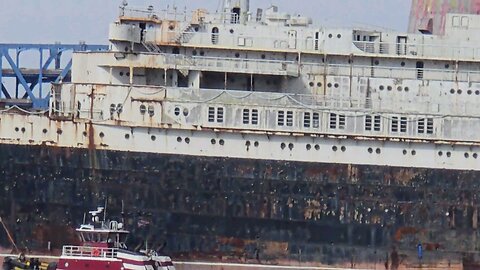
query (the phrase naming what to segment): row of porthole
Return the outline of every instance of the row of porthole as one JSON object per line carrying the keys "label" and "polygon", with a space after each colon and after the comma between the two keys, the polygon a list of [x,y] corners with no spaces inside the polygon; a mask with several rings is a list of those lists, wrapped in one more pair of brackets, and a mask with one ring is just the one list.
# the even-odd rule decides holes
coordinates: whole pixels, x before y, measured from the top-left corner
{"label": "row of porthole", "polygon": [[[403,88],[402,86],[398,86],[397,89],[398,91],[402,91],[402,90],[406,92],[408,92],[410,90],[409,87],[405,87]],[[380,85],[379,88],[380,92],[381,91],[385,90],[385,86],[384,85]],[[387,86],[387,90],[390,91],[394,90],[393,89],[393,87],[391,86]]]}
{"label": "row of porthole", "polygon": [[[456,90],[455,89],[451,89],[450,92],[451,94],[455,94],[456,93],[460,95],[464,92],[460,89]],[[474,92],[471,90],[467,90],[467,94],[470,95],[472,95]],[[480,95],[480,90],[476,90],[475,93],[475,95]]]}
{"label": "row of porthole", "polygon": [[[342,36],[341,34],[337,34],[337,36],[336,37],[340,39]],[[328,36],[329,38],[333,38],[333,34],[329,34]]]}
{"label": "row of porthole", "polygon": [[[332,88],[332,86],[336,88],[339,88],[339,84],[338,83],[332,84],[333,83],[328,83],[327,86],[328,88]],[[310,87],[314,87],[315,85],[315,83],[314,82],[310,82],[309,85]],[[318,82],[317,85],[317,87],[322,87],[322,83],[320,82]]]}
{"label": "row of porthole", "polygon": [[[24,127],[20,128],[18,127],[16,127],[14,128],[15,132],[19,132],[21,131],[23,133],[27,132],[26,131],[26,129]],[[60,129],[58,129],[57,132],[57,134],[61,135],[64,132]],[[48,130],[46,129],[44,129],[41,131],[45,134],[49,133],[48,132]]]}

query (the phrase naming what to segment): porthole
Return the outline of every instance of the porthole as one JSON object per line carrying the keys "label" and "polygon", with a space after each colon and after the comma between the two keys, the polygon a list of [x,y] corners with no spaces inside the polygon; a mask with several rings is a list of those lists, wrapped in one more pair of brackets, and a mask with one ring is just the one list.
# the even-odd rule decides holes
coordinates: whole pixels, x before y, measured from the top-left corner
{"label": "porthole", "polygon": [[120,76],[124,76],[124,74],[122,71],[120,72],[119,73]]}
{"label": "porthole", "polygon": [[205,54],[205,52],[204,51],[200,51],[200,56],[204,56]]}
{"label": "porthole", "polygon": [[377,60],[375,60],[374,63],[375,65],[379,65],[379,61]]}
{"label": "porthole", "polygon": [[100,138],[104,138],[105,136],[106,135],[102,132],[100,132],[99,135]]}
{"label": "porthole", "polygon": [[63,133],[62,129],[57,129],[57,134],[60,135]]}
{"label": "porthole", "polygon": [[215,139],[211,139],[211,144],[214,145],[216,144],[216,140]]}
{"label": "porthole", "polygon": [[292,150],[294,149],[294,144],[292,143],[289,144],[289,149]]}
{"label": "porthole", "polygon": [[402,68],[403,67],[405,66],[405,62],[402,61],[401,64]]}
{"label": "porthole", "polygon": [[452,152],[447,152],[446,154],[448,158],[450,158],[452,154],[450,153]]}
{"label": "porthole", "polygon": [[193,56],[195,56],[199,53],[195,50],[193,50],[192,53]]}
{"label": "porthole", "polygon": [[478,90],[476,90],[475,93],[476,95],[480,95],[480,91]]}
{"label": "porthole", "polygon": [[478,158],[478,154],[476,153],[475,153],[472,155],[474,159],[477,159]]}
{"label": "porthole", "polygon": [[344,146],[342,146],[341,149],[342,152],[346,152],[346,147]]}
{"label": "porthole", "polygon": [[185,138],[185,143],[189,144],[190,142],[190,138],[186,137],[188,138]]}
{"label": "porthole", "polygon": [[130,77],[130,72],[127,72],[126,75],[128,77]]}
{"label": "porthole", "polygon": [[439,155],[440,157],[443,156],[443,152],[441,151],[439,151],[438,153],[438,157]]}
{"label": "porthole", "polygon": [[416,151],[417,150],[412,150],[411,153],[414,157],[417,153],[416,152]]}
{"label": "porthole", "polygon": [[329,83],[327,84],[328,88],[331,88],[333,86],[331,85],[333,84]]}
{"label": "porthole", "polygon": [[125,140],[126,138],[127,140],[131,137],[130,136],[129,134],[125,134],[124,138],[125,136]]}
{"label": "porthole", "polygon": [[379,88],[382,92],[383,91],[385,87],[382,85],[380,85]]}
{"label": "porthole", "polygon": [[333,38],[333,35],[331,34],[328,35],[329,38]]}
{"label": "porthole", "polygon": [[405,87],[404,90],[406,92],[408,92],[409,91],[409,87]]}
{"label": "porthole", "polygon": [[462,90],[460,89],[458,89],[457,94],[460,94],[458,95],[462,94]]}
{"label": "porthole", "polygon": [[312,148],[313,147],[309,144],[308,145],[307,143],[306,148],[309,152]]}
{"label": "porthole", "polygon": [[43,129],[42,133],[43,132],[45,134],[49,131],[47,129]]}
{"label": "porthole", "polygon": [[340,39],[342,36],[341,34],[338,34],[337,37],[338,38]]}
{"label": "porthole", "polygon": [[245,145],[248,147],[250,147],[251,146],[251,142],[250,141],[246,141]]}
{"label": "porthole", "polygon": [[148,113],[150,117],[153,117],[155,115],[155,111],[153,106],[151,105],[149,105],[148,108]]}
{"label": "porthole", "polygon": [[238,58],[240,57],[240,54],[239,53],[235,53],[235,57]]}
{"label": "porthole", "polygon": [[285,143],[281,143],[281,145],[280,146],[282,150],[286,148],[286,144]]}
{"label": "porthole", "polygon": [[23,132],[24,134],[26,130],[23,126],[21,129],[22,134]]}
{"label": "porthole", "polygon": [[266,55],[264,54],[262,54],[261,57],[261,59],[266,59]]}
{"label": "porthole", "polygon": [[314,87],[315,83],[314,85],[314,82],[310,82],[309,85],[310,87]]}
{"label": "porthole", "polygon": [[156,136],[152,135],[151,138],[152,141],[155,141],[156,140]]}
{"label": "porthole", "polygon": [[317,85],[317,87],[322,87],[322,83],[320,82],[318,82]]}
{"label": "porthole", "polygon": [[465,153],[464,156],[465,158],[469,158],[470,157],[469,153]]}
{"label": "porthole", "polygon": [[184,108],[183,113],[183,114],[186,118],[189,114],[189,110],[186,108]]}
{"label": "porthole", "polygon": [[338,147],[337,146],[333,146],[332,149],[335,153],[336,152],[338,151]]}
{"label": "porthole", "polygon": [[468,95],[472,95],[473,91],[472,93],[472,90],[468,90],[467,93]]}
{"label": "porthole", "polygon": [[334,87],[337,88],[339,88],[339,84],[337,83],[335,83]]}
{"label": "porthole", "polygon": [[254,144],[255,147],[259,147],[259,142],[257,141],[255,141]]}
{"label": "porthole", "polygon": [[445,64],[445,68],[448,69],[450,68],[450,65],[449,64]]}
{"label": "porthole", "polygon": [[397,89],[398,91],[402,91],[403,90],[401,86],[398,86]]}
{"label": "porthole", "polygon": [[403,151],[403,155],[407,155],[408,151],[404,149]]}
{"label": "porthole", "polygon": [[234,29],[230,29],[229,31],[232,35],[234,33]]}
{"label": "porthole", "polygon": [[144,115],[146,112],[146,106],[143,104],[141,104],[139,108],[141,114]]}
{"label": "porthole", "polygon": [[381,149],[379,148],[376,149],[376,154],[381,154]]}
{"label": "porthole", "polygon": [[177,142],[180,143],[182,142],[182,138],[181,137],[177,137]]}
{"label": "porthole", "polygon": [[373,153],[373,149],[372,148],[368,148],[368,151],[370,154]]}
{"label": "porthole", "polygon": [[318,144],[316,145],[315,146],[315,150],[318,150],[316,151],[320,150],[320,146]]}
{"label": "porthole", "polygon": [[87,132],[85,131],[82,133],[85,138],[87,136]]}
{"label": "porthole", "polygon": [[391,91],[393,89],[392,86],[388,86],[387,89],[389,91]]}
{"label": "porthole", "polygon": [[199,31],[199,27],[197,26],[198,27],[194,27],[194,31],[197,32]]}
{"label": "porthole", "polygon": [[171,25],[169,25],[168,29],[171,31],[175,29],[175,27],[172,23]]}
{"label": "porthole", "polygon": [[174,112],[175,115],[178,116],[180,115],[180,108],[179,107],[175,107]]}
{"label": "porthole", "polygon": [[450,92],[451,94],[455,94],[455,89],[451,89]]}
{"label": "porthole", "polygon": [[220,145],[223,146],[225,145],[225,141],[222,139],[220,139],[219,142]]}

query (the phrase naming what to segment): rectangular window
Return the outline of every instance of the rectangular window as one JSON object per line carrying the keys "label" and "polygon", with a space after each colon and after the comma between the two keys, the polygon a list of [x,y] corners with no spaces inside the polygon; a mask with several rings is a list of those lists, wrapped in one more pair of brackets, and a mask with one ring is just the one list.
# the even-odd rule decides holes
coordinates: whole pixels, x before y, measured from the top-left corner
{"label": "rectangular window", "polygon": [[428,118],[427,121],[427,134],[433,134],[434,132],[434,123],[433,118]]}
{"label": "rectangular window", "polygon": [[407,132],[407,118],[405,117],[401,117],[400,122],[400,132],[405,133]]}
{"label": "rectangular window", "polygon": [[380,115],[376,115],[374,118],[374,131],[379,132],[381,131],[381,117]]}
{"label": "rectangular window", "polygon": [[217,123],[223,123],[224,121],[224,109],[222,107],[218,107],[217,110]]}
{"label": "rectangular window", "polygon": [[248,109],[243,109],[243,124],[247,125],[250,124],[250,110]]}
{"label": "rectangular window", "polygon": [[278,111],[277,118],[277,125],[280,126],[284,126],[285,124],[285,112],[283,111]]}
{"label": "rectangular window", "polygon": [[257,109],[253,109],[252,111],[252,115],[251,120],[252,125],[258,125],[258,111]]}
{"label": "rectangular window", "polygon": [[304,128],[310,128],[311,126],[311,116],[310,112],[304,112],[304,120],[303,118],[304,124]]}
{"label": "rectangular window", "polygon": [[372,116],[368,115],[366,116],[365,117],[365,130],[368,131],[372,131]]}
{"label": "rectangular window", "polygon": [[313,120],[312,124],[313,128],[319,128],[320,126],[320,120],[319,113],[313,113]]}
{"label": "rectangular window", "polygon": [[215,107],[209,107],[208,112],[208,122],[215,122]]}
{"label": "rectangular window", "polygon": [[392,117],[391,128],[391,132],[398,132],[399,128],[398,130],[399,125],[398,121],[398,117]]}
{"label": "rectangular window", "polygon": [[421,119],[419,119],[417,123],[417,130],[418,134],[424,134],[425,132],[425,119],[423,118]]}
{"label": "rectangular window", "polygon": [[330,113],[330,117],[329,121],[330,121],[329,125],[330,129],[336,129],[337,127],[337,115],[333,113]]}
{"label": "rectangular window", "polygon": [[293,111],[287,111],[287,120],[286,122],[288,127],[292,127],[293,125]]}
{"label": "rectangular window", "polygon": [[339,115],[339,121],[338,125],[339,129],[345,129],[346,125],[346,116],[344,115]]}

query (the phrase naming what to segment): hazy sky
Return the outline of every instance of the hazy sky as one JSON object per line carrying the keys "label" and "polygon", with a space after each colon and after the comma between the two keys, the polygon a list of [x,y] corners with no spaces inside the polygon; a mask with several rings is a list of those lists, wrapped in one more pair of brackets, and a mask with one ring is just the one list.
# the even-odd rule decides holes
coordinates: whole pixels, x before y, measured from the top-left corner
{"label": "hazy sky", "polygon": [[[108,24],[116,19],[121,0],[0,0],[0,43],[12,43],[16,42],[33,43],[51,43],[58,41],[64,43],[77,43],[82,40],[91,43],[107,43]],[[267,7],[273,4],[278,5],[282,11],[287,11],[293,14],[301,14],[313,18],[316,25],[338,26],[345,27],[354,25],[369,26],[406,31],[411,1],[407,0],[251,0],[252,11],[259,7]],[[159,10],[174,3],[182,11],[188,2],[188,9],[203,7],[215,11],[219,4],[219,0],[128,0],[129,5],[146,7],[152,5]]]}

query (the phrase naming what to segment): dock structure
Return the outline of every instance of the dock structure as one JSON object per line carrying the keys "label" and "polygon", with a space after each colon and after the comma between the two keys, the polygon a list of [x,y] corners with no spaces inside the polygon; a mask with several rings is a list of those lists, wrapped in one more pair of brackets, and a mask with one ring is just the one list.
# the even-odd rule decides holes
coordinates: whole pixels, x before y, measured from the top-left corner
{"label": "dock structure", "polygon": [[81,43],[79,44],[0,44],[0,83],[1,87],[0,96],[0,105],[5,106],[19,106],[23,108],[44,109],[48,108],[48,101],[50,93],[49,84],[53,82],[70,81],[70,72],[72,64],[72,52],[83,51],[104,51],[108,49],[108,45],[89,45]]}

